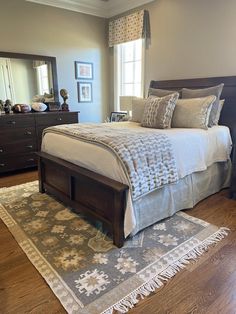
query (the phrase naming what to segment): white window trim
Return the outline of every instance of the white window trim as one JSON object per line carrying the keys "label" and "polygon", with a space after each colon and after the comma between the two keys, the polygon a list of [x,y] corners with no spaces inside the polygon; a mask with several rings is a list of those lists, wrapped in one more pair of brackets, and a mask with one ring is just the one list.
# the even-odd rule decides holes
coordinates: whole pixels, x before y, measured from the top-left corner
{"label": "white window trim", "polygon": [[[114,110],[116,111],[120,111],[119,102],[119,98],[121,90],[120,85],[121,70],[119,61],[120,51],[120,47],[119,45],[115,45],[114,48]],[[146,40],[142,39],[142,53],[141,62],[142,66],[141,71],[141,97],[144,97],[144,93],[145,75],[145,68],[146,60],[145,56],[146,50],[145,45],[145,41]]]}

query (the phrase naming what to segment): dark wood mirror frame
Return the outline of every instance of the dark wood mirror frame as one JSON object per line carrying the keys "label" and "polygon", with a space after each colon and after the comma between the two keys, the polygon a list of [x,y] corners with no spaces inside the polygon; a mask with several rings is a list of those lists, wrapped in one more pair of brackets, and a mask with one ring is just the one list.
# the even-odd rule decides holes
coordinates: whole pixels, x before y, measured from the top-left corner
{"label": "dark wood mirror frame", "polygon": [[39,60],[51,62],[53,86],[54,98],[57,103],[59,101],[58,84],[57,71],[56,58],[54,57],[38,55],[26,54],[21,53],[5,52],[0,52],[0,57],[9,58],[22,59],[35,60]]}

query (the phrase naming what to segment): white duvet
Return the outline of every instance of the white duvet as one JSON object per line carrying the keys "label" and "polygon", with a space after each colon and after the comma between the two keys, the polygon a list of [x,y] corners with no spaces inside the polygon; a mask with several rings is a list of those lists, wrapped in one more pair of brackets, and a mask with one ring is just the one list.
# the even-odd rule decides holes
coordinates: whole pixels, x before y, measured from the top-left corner
{"label": "white duvet", "polygon": [[[172,144],[177,166],[179,178],[182,178],[192,173],[205,170],[215,162],[219,162],[228,161],[232,144],[229,129],[224,126],[215,126],[207,130],[174,128],[165,130],[155,129],[146,128],[147,132],[162,132],[168,135]],[[127,180],[119,160],[116,157],[111,151],[98,145],[88,143],[71,138],[64,135],[60,135],[53,133],[46,133],[43,139],[42,146],[42,151],[52,155],[58,157],[106,176],[123,183],[128,184]],[[136,224],[130,193],[128,199],[125,217],[124,228],[125,236],[129,236]],[[121,127],[124,125],[129,127],[131,132],[133,128],[141,128],[140,124],[133,122],[120,122],[118,123],[112,123],[112,126]]]}

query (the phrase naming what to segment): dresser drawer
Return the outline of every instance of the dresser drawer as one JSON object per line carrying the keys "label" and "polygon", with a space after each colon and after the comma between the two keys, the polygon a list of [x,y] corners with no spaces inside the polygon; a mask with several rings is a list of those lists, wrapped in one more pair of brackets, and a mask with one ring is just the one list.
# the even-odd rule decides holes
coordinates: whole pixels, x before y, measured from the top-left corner
{"label": "dresser drawer", "polygon": [[15,154],[15,156],[0,156],[0,173],[4,173],[5,172],[24,168],[33,167],[37,165],[37,157],[35,153],[31,153],[27,154]]}
{"label": "dresser drawer", "polygon": [[64,124],[77,123],[78,121],[78,113],[73,113],[75,112],[70,113],[62,112],[56,112],[58,113],[53,113],[41,114],[37,116],[36,117],[36,126],[44,126],[46,127],[55,125]]}
{"label": "dresser drawer", "polygon": [[33,127],[35,126],[34,117],[32,114],[25,114],[27,115],[21,114],[8,114],[10,115],[6,115],[0,116],[0,129],[7,129],[7,130],[20,127],[22,126],[27,127]]}
{"label": "dresser drawer", "polygon": [[10,126],[7,130],[6,128],[2,129],[0,127],[0,145],[3,143],[7,143],[11,141],[25,140],[30,139],[34,139],[36,135],[35,128],[36,127],[32,127],[10,128]]}
{"label": "dresser drawer", "polygon": [[36,143],[35,139],[31,138],[33,139],[26,139],[15,141],[5,142],[5,143],[0,141],[0,157],[5,155],[8,154],[24,153],[33,152],[37,150],[36,147]]}

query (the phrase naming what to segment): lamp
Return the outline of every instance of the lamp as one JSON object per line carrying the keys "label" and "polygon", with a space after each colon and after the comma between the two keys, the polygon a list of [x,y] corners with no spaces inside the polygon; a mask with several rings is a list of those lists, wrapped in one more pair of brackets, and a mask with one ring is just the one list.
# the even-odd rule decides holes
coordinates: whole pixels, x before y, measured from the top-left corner
{"label": "lamp", "polygon": [[131,116],[132,108],[132,102],[134,98],[137,98],[134,96],[121,96],[119,97],[120,103],[120,110],[122,111],[126,111],[129,116]]}

